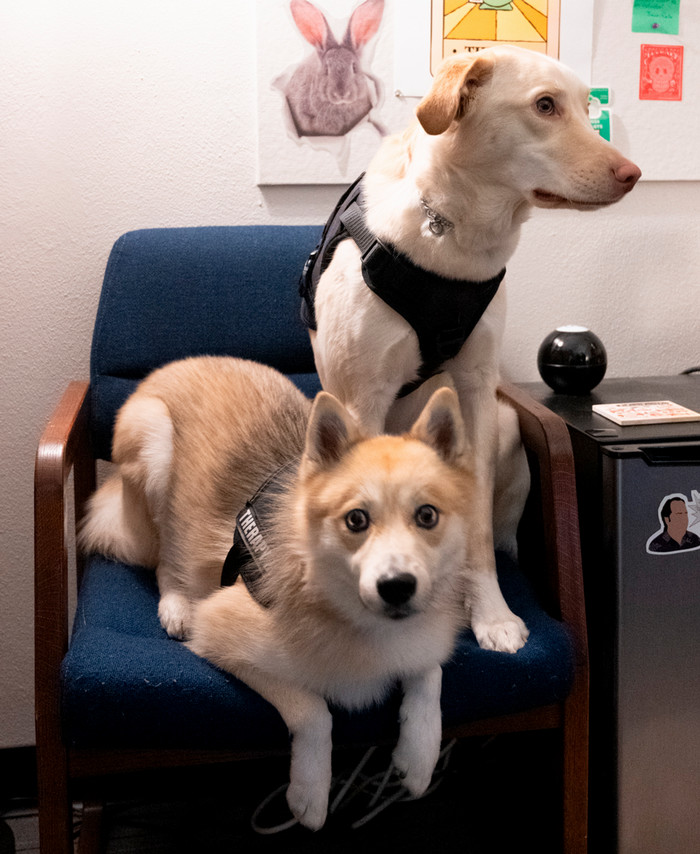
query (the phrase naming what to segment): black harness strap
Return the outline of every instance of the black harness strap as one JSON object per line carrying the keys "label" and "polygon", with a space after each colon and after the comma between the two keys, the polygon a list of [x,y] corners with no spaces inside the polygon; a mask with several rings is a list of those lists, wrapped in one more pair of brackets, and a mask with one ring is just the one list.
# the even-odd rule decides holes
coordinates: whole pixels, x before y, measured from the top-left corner
{"label": "black harness strap", "polygon": [[302,320],[309,329],[316,330],[315,303],[315,296],[318,282],[331,261],[336,247],[340,242],[349,236],[341,220],[342,216],[348,207],[359,198],[361,191],[361,182],[365,174],[363,172],[340,198],[336,207],[325,225],[319,244],[312,252],[306,262],[299,283],[299,293],[302,298],[301,313]]}
{"label": "black harness strap", "polygon": [[285,465],[268,478],[237,515],[232,546],[228,553],[223,565],[220,586],[232,586],[240,576],[244,581],[252,597],[264,607],[271,607],[273,600],[268,596],[264,596],[261,583],[269,553],[269,546],[265,536],[265,531],[269,524],[269,519],[280,491],[280,482],[288,476],[290,465]]}
{"label": "black harness strap", "polygon": [[505,274],[505,268],[492,279],[480,282],[445,278],[417,266],[406,256],[379,241],[367,227],[361,200],[361,175],[341,198],[325,227],[319,244],[307,261],[300,282],[300,293],[302,297],[302,318],[309,328],[316,329],[314,301],[318,280],[329,264],[338,243],[350,235],[362,253],[362,275],[367,286],[411,325],[418,338],[422,363],[419,369],[419,379],[404,386],[398,396],[407,394],[437,372],[446,361],[457,355],[495,295]]}

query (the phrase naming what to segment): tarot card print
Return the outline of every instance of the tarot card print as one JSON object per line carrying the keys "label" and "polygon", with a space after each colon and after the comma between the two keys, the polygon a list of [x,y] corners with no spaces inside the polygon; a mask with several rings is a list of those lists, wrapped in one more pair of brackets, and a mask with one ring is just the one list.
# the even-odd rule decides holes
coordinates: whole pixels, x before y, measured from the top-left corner
{"label": "tarot card print", "polygon": [[431,0],[431,70],[433,75],[444,57],[464,52],[470,53],[492,46],[504,43],[514,44],[559,58],[559,32],[560,0],[481,0]]}
{"label": "tarot card print", "polygon": [[682,100],[683,54],[683,47],[672,45],[650,45],[642,44],[641,49],[640,82],[639,96],[640,100]]}

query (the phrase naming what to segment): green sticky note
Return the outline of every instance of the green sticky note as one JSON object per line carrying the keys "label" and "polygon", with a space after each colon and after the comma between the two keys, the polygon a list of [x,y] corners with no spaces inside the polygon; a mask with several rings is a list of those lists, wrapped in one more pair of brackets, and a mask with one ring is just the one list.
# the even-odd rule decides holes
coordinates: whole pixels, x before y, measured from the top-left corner
{"label": "green sticky note", "polygon": [[595,118],[591,118],[590,121],[593,128],[595,130],[606,140],[611,141],[611,115],[609,110],[601,110],[599,116]]}
{"label": "green sticky note", "polygon": [[609,98],[609,89],[600,87],[596,88],[592,88],[589,93],[589,102],[594,101],[602,105],[608,105],[610,101]]}
{"label": "green sticky note", "polygon": [[680,0],[634,0],[632,20],[632,32],[668,34],[679,34],[679,24]]}

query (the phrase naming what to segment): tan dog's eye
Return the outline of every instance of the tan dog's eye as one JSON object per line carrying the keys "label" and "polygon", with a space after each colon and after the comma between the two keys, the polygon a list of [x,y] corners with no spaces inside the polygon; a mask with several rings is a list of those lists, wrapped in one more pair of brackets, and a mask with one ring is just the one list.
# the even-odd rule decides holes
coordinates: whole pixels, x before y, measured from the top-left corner
{"label": "tan dog's eye", "polygon": [[538,99],[536,102],[536,108],[538,112],[543,115],[553,115],[555,112],[555,104],[553,98],[547,96]]}
{"label": "tan dog's eye", "polygon": [[435,527],[439,520],[439,511],[432,505],[426,504],[417,508],[414,515],[415,521],[418,526],[425,529],[431,529]]}
{"label": "tan dog's eye", "polygon": [[349,511],[345,517],[345,523],[348,530],[354,533],[358,533],[367,530],[370,524],[370,518],[368,513],[364,510],[357,508]]}

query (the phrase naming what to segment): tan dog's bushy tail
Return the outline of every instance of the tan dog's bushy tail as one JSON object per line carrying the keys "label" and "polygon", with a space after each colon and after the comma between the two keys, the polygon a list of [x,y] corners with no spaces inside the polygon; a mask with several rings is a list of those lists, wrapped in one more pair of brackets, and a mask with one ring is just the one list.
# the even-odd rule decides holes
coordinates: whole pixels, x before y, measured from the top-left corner
{"label": "tan dog's bushy tail", "polygon": [[115,428],[112,459],[118,466],[118,471],[104,483],[90,499],[80,530],[78,544],[86,552],[96,552],[127,563],[156,568],[159,557],[159,538],[157,522],[162,511],[170,475],[173,427],[168,409],[163,401],[143,390],[143,385],[127,400],[118,413]]}
{"label": "tan dog's bushy tail", "polygon": [[149,514],[144,495],[124,482],[119,473],[108,479],[92,497],[89,501],[86,514],[80,529],[78,541],[80,548],[87,553],[96,552],[116,560],[143,566],[156,567],[159,550],[157,532]]}

